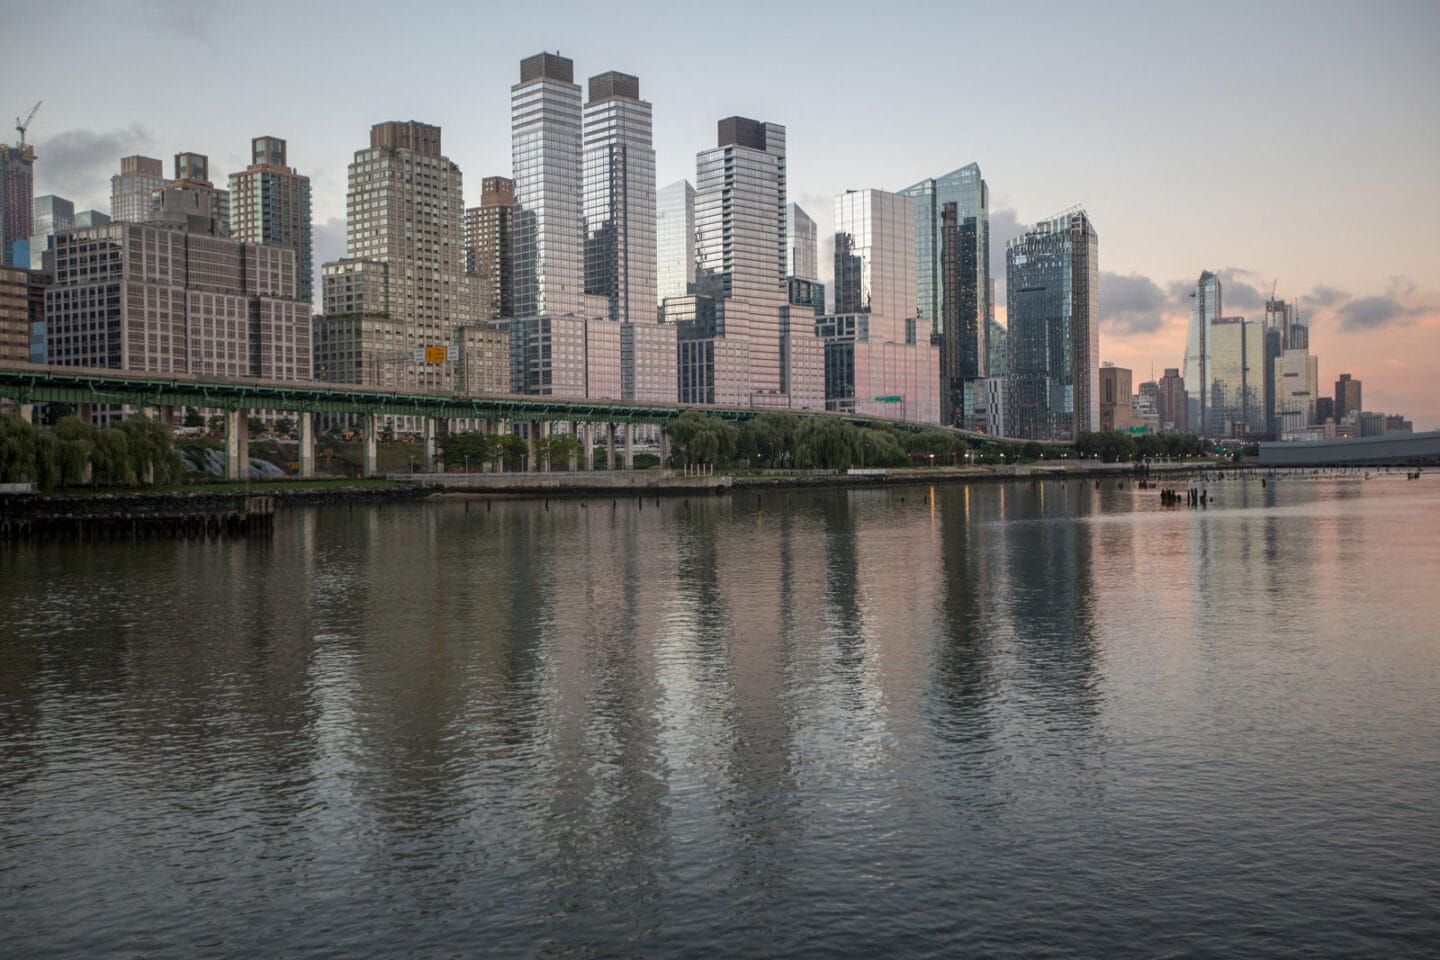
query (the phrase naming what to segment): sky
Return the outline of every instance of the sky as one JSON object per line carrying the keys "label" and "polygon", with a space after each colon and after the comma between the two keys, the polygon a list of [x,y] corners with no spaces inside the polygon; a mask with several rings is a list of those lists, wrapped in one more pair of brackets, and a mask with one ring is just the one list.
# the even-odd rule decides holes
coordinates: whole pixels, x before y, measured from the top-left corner
{"label": "sky", "polygon": [[345,168],[376,121],[414,119],[443,126],[443,150],[465,172],[467,204],[478,204],[481,177],[510,173],[509,96],[522,57],[547,49],[574,59],[577,81],[610,69],[636,74],[654,111],[659,186],[694,176],[694,154],[714,143],[716,120],[735,114],[787,125],[789,195],[830,232],[835,194],[868,186],[893,190],[977,161],[991,189],[992,260],[1003,322],[1004,240],[1073,204],[1084,205],[1100,234],[1101,359],[1134,370],[1136,383],[1181,364],[1192,285],[1203,269],[1222,275],[1226,315],[1260,316],[1270,290],[1299,304],[1320,364],[1322,396],[1343,371],[1363,380],[1365,408],[1410,416],[1419,430],[1440,425],[1440,56],[1440,4],[1433,0],[1078,4],[965,2],[647,3],[303,2],[196,0],[0,0],[5,34],[31,40],[8,45],[3,110],[18,116],[44,100],[27,137],[37,148],[36,188],[107,212],[110,180],[124,154],[207,153],[215,180],[246,166],[250,137],[268,134],[288,139],[290,163],[313,179],[316,263],[344,255]]}

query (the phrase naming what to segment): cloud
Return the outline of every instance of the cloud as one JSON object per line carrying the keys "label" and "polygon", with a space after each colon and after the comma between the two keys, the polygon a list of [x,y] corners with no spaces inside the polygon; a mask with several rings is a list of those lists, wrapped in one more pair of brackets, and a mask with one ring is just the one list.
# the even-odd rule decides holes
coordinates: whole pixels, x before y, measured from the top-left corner
{"label": "cloud", "polygon": [[314,295],[317,309],[321,306],[320,301],[322,291],[321,268],[322,264],[343,258],[346,254],[346,221],[342,218],[332,217],[322,221],[315,221],[312,226],[312,240],[314,279]]}
{"label": "cloud", "polygon": [[1226,316],[1242,314],[1246,311],[1259,311],[1264,309],[1264,304],[1267,298],[1251,281],[1264,284],[1264,278],[1255,271],[1244,268],[1229,267],[1216,271],[1221,281],[1221,306]]}
{"label": "cloud", "polygon": [[1306,304],[1322,308],[1330,307],[1349,299],[1349,294],[1341,290],[1322,284],[1315,286],[1305,299]]}
{"label": "cloud", "polygon": [[219,13],[217,6],[206,3],[196,3],[191,0],[144,0],[142,7],[144,20],[183,39],[196,40],[211,40],[214,25]]}
{"label": "cloud", "polygon": [[1404,306],[1391,295],[1365,297],[1352,300],[1341,306],[1337,312],[1341,328],[1348,331],[1372,330],[1406,323],[1421,310]]}
{"label": "cloud", "polygon": [[1014,209],[1002,206],[994,206],[989,212],[990,276],[995,279],[997,300],[1003,302],[1005,298],[1006,260],[1006,245],[1008,241],[1023,234],[1027,225],[1020,221]]}
{"label": "cloud", "polygon": [[45,191],[75,200],[77,207],[109,207],[100,199],[109,195],[109,176],[119,173],[119,161],[121,157],[145,151],[151,142],[150,134],[141,126],[135,125],[128,128],[103,132],[80,129],[66,130],[36,145],[36,173]]}
{"label": "cloud", "polygon": [[1121,334],[1153,333],[1164,325],[1163,313],[1172,300],[1151,278],[1136,274],[1125,275],[1101,271],[1099,281],[1099,299],[1102,321],[1110,332]]}

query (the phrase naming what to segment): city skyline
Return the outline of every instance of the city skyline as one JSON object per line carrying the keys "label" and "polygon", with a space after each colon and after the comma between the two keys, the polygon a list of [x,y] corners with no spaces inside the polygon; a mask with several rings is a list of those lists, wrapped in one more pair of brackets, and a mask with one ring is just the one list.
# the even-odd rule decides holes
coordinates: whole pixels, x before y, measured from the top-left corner
{"label": "city skyline", "polygon": [[[1101,359],[1134,370],[1136,383],[1182,363],[1190,292],[1201,269],[1214,268],[1225,283],[1227,312],[1259,320],[1273,282],[1311,328],[1321,384],[1348,372],[1366,383],[1367,407],[1411,416],[1419,428],[1440,426],[1440,403],[1424,362],[1440,353],[1440,291],[1431,262],[1440,247],[1440,226],[1410,214],[1439,200],[1440,133],[1419,119],[1433,111],[1440,69],[1423,54],[1440,12],[1419,3],[1393,3],[1378,17],[1338,5],[1280,5],[1258,12],[1218,4],[1213,21],[1236,24],[1225,57],[1203,69],[1175,63],[1174,46],[1188,36],[1178,11],[1146,11],[1121,27],[1056,7],[1018,30],[994,11],[931,11],[938,26],[961,22],[984,37],[974,71],[995,81],[959,102],[930,87],[932,66],[922,64],[839,97],[816,94],[844,81],[841,66],[818,57],[788,58],[784,68],[712,82],[733,25],[679,56],[666,40],[687,30],[682,15],[646,11],[654,31],[642,42],[626,30],[625,15],[601,20],[579,8],[538,27],[510,11],[436,13],[450,32],[473,32],[481,55],[451,62],[429,56],[433,68],[357,98],[353,87],[365,50],[336,49],[335,70],[307,78],[299,93],[268,77],[257,79],[253,96],[210,108],[228,70],[239,70],[264,18],[163,3],[105,6],[74,3],[8,10],[4,18],[18,29],[59,32],[79,51],[141,31],[157,31],[174,55],[133,66],[128,84],[106,88],[82,67],[65,76],[45,68],[38,48],[17,51],[13,113],[45,100],[26,140],[37,148],[35,193],[65,196],[78,208],[104,208],[121,156],[202,151],[223,174],[247,167],[249,139],[262,131],[289,140],[292,165],[313,180],[317,264],[343,255],[345,173],[357,130],[386,120],[414,119],[444,127],[449,154],[471,179],[465,205],[476,205],[481,177],[510,175],[507,99],[516,60],[541,48],[643,77],[654,108],[658,185],[693,178],[693,156],[709,144],[716,119],[737,114],[770,118],[789,130],[790,198],[819,221],[821,282],[829,281],[832,197],[850,188],[898,189],[935,173],[978,161],[991,187],[991,272],[1002,284],[1004,241],[1073,203],[1084,204],[1106,235],[1100,289]],[[272,57],[294,56],[305,43],[371,36],[372,27],[342,26],[328,35],[329,10],[296,10],[290,34],[265,39]],[[915,37],[904,10],[851,11],[843,32],[862,28],[878,54],[898,55]],[[780,47],[788,26],[804,25],[822,49],[842,25],[767,10],[772,27],[754,42]],[[1041,61],[1068,45],[1083,48],[1089,84],[1059,87],[1064,70]],[[386,28],[386,41],[412,51],[434,33],[417,22]],[[215,78],[176,89],[175,71],[203,62]],[[936,125],[931,114],[943,107],[960,122]],[[1384,143],[1384,175],[1369,157]],[[1004,289],[996,291],[996,314],[1004,321]],[[903,110],[881,106],[904,95]]]}

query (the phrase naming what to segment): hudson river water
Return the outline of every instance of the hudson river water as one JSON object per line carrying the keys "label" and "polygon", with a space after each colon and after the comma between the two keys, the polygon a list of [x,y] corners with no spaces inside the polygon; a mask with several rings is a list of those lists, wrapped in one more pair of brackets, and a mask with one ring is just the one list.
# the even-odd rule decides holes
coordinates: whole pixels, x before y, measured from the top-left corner
{"label": "hudson river water", "polygon": [[0,547],[0,953],[7,957],[556,956],[1433,957],[1440,953],[1440,476],[1396,476],[1211,482],[1209,509],[1160,508],[1156,491],[1060,481],[660,501],[443,502],[282,510],[271,538],[214,542]]}

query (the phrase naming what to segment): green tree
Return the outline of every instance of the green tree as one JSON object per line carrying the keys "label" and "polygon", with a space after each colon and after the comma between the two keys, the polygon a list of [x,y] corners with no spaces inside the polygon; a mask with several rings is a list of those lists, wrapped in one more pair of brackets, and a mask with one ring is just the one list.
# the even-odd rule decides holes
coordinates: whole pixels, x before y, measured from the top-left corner
{"label": "green tree", "polygon": [[175,450],[172,434],[165,425],[142,415],[135,415],[105,433],[117,431],[124,435],[127,472],[131,483],[154,484],[169,484],[177,481],[183,467]]}
{"label": "green tree", "polygon": [[515,434],[503,434],[500,439],[497,449],[500,458],[506,466],[512,469],[519,466],[524,460],[528,453],[528,445],[525,440]]}
{"label": "green tree", "polygon": [[1043,458],[1044,454],[1044,449],[1037,441],[1028,441],[1020,448],[1020,459],[1029,462],[1037,461]]}
{"label": "green tree", "polygon": [[289,438],[294,436],[296,428],[295,422],[288,417],[282,417],[275,422],[274,431],[277,436],[284,438]]}
{"label": "green tree", "polygon": [[182,423],[185,428],[201,428],[205,426],[204,419],[198,410],[194,407],[187,407]]}
{"label": "green tree", "polygon": [[731,460],[735,454],[738,436],[738,430],[718,417],[702,414],[697,411],[688,410],[664,428],[681,463],[686,465],[703,463],[718,464]]}
{"label": "green tree", "polygon": [[859,432],[857,428],[838,418],[812,417],[803,422],[797,434],[795,464],[802,469],[818,469],[847,470],[859,460]]}
{"label": "green tree", "polygon": [[959,449],[960,439],[950,432],[932,429],[907,436],[904,447],[909,453],[927,455],[933,454],[938,462],[944,463],[949,461],[952,455]]}
{"label": "green tree", "polygon": [[857,437],[858,464],[863,467],[888,467],[907,466],[910,460],[894,432],[884,429],[860,428]]}
{"label": "green tree", "polygon": [[744,424],[739,430],[737,441],[737,454],[744,459],[748,459],[755,465],[771,468],[781,468],[792,465],[794,461],[795,439],[800,426],[800,420],[796,415],[784,412],[772,411],[763,413]]}
{"label": "green tree", "polygon": [[263,420],[258,417],[251,416],[247,418],[247,432],[251,438],[259,437],[265,435],[268,431],[267,426]]}
{"label": "green tree", "polygon": [[78,484],[84,481],[86,468],[91,464],[98,430],[91,424],[73,415],[60,419],[52,430],[58,441],[59,465],[63,484]]}
{"label": "green tree", "polygon": [[207,422],[207,430],[213,434],[221,434],[225,429],[225,417],[218,415],[212,415]]}
{"label": "green tree", "polygon": [[0,415],[0,483],[14,483],[37,482],[36,458],[38,435],[38,428],[22,418],[15,411]]}
{"label": "green tree", "polygon": [[546,470],[568,469],[571,457],[580,455],[582,445],[576,438],[568,434],[554,434],[537,441],[537,454]]}
{"label": "green tree", "polygon": [[472,431],[447,434],[440,442],[440,457],[445,466],[458,466],[479,469],[498,456],[499,438],[482,432]]}

